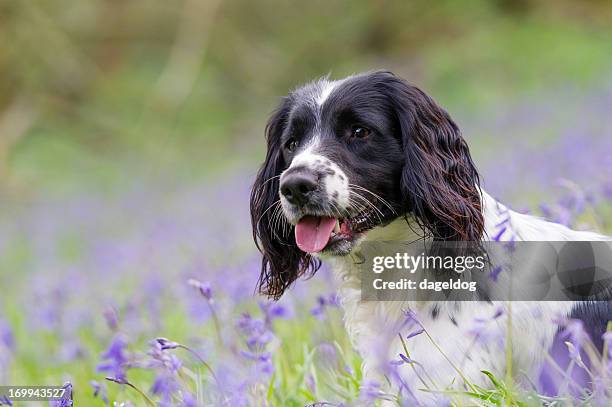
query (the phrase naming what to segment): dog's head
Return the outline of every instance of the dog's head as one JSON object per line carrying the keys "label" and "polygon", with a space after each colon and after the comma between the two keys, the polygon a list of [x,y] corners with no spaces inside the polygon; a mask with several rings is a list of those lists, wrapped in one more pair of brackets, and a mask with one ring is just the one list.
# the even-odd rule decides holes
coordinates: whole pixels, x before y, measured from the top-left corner
{"label": "dog's head", "polygon": [[484,226],[479,189],[479,178],[465,142],[451,117],[422,91],[389,72],[375,72],[350,77],[337,81],[320,80],[291,92],[271,117],[266,128],[267,148],[266,159],[257,176],[251,195],[251,210],[254,238],[263,255],[260,291],[278,299],[287,287],[301,275],[314,273],[320,264],[317,254],[339,256],[348,255],[370,230],[407,215],[416,221],[423,232],[438,240],[477,241],[482,237]]}

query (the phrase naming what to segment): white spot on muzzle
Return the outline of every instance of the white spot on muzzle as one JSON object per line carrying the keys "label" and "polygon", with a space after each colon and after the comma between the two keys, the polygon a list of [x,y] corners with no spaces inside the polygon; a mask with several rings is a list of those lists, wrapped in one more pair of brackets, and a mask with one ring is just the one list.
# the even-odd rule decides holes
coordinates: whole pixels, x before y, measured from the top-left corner
{"label": "white spot on muzzle", "polygon": [[349,196],[348,179],[346,175],[336,163],[329,161],[330,167],[333,171],[333,175],[325,175],[325,184],[328,196],[332,198],[332,200],[337,193],[337,197],[335,200],[336,205],[344,209],[349,207]]}
{"label": "white spot on muzzle", "polygon": [[342,209],[348,208],[349,204],[349,197],[348,178],[339,166],[325,156],[315,153],[315,144],[318,138],[315,138],[304,151],[295,156],[289,167],[286,171],[299,167],[303,167],[313,171],[318,174],[321,174],[320,183],[325,189],[327,196],[331,208]]}

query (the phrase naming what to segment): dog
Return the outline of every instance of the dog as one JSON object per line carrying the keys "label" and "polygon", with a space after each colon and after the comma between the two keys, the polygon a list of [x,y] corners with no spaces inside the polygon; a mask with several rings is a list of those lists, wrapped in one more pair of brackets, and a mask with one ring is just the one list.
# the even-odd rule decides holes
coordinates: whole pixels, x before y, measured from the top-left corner
{"label": "dog", "polygon": [[[599,343],[607,321],[612,318],[612,308],[608,302],[514,302],[509,305],[490,301],[468,302],[393,302],[363,301],[361,297],[361,278],[354,256],[365,241],[413,241],[417,239],[470,242],[491,240],[536,241],[593,241],[610,239],[596,233],[578,231],[528,215],[517,213],[498,202],[481,189],[479,176],[468,147],[453,119],[427,94],[390,72],[377,71],[354,75],[340,80],[323,78],[291,91],[272,115],[266,127],[267,152],[252,189],[250,204],[254,240],[263,255],[259,291],[277,300],[300,276],[312,276],[324,261],[329,263],[339,284],[338,299],[343,308],[345,326],[353,345],[362,357],[364,377],[379,383],[390,382],[388,361],[398,359],[400,354],[415,361],[395,376],[413,405],[435,405],[439,400],[434,392],[413,390],[435,384],[437,389],[465,389],[468,382],[485,386],[490,383],[480,370],[503,376],[510,359],[518,383],[533,381],[560,329],[559,318],[577,318],[588,322],[585,327]],[[503,339],[483,343],[470,334],[475,321],[489,321],[488,334]],[[398,334],[412,323],[406,319],[413,319],[427,334],[412,335],[408,343],[409,357]],[[511,353],[502,345],[511,336]]]}

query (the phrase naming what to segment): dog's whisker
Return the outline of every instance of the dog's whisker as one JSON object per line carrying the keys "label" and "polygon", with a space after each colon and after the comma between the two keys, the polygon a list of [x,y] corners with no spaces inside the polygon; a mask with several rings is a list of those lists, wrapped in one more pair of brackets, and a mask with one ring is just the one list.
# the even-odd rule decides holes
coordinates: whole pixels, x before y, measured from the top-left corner
{"label": "dog's whisker", "polygon": [[279,205],[277,205],[271,215],[271,222],[270,220],[271,227],[273,230],[277,230],[278,228],[277,222],[279,210],[282,207]]}
{"label": "dog's whisker", "polygon": [[281,209],[279,213],[279,222],[282,227],[283,231],[283,235],[286,237],[290,234],[291,230],[291,226],[284,215],[284,214]]}
{"label": "dog's whisker", "polygon": [[382,221],[382,217],[384,217],[384,215],[380,209],[378,208],[371,202],[366,198],[360,194],[356,191],[353,190],[353,195],[358,198],[359,198],[364,202],[366,206],[372,208],[375,212],[378,217],[379,221]]}
{"label": "dog's whisker", "polygon": [[256,226],[256,231],[259,231],[260,222],[262,221],[267,212],[276,206],[280,204],[280,200],[281,199],[277,200],[270,205],[263,211],[261,215],[257,221]]}
{"label": "dog's whisker", "polygon": [[357,213],[365,211],[366,208],[367,207],[357,201],[354,197],[349,196],[348,200],[349,202],[349,206],[346,210],[350,213],[352,211],[357,212]]}
{"label": "dog's whisker", "polygon": [[362,213],[367,212],[368,207],[359,202],[355,197],[349,196],[348,201],[349,199],[349,208],[346,210],[350,213]]}
{"label": "dog's whisker", "polygon": [[264,187],[270,182],[281,177],[281,175],[277,175],[272,177],[271,177],[266,180],[257,188],[256,193],[260,193],[258,192]]}
{"label": "dog's whisker", "polygon": [[332,201],[330,201],[330,205],[331,205],[333,210],[337,216],[335,217],[339,218],[342,218],[343,216],[341,208],[338,205],[338,204]]}
{"label": "dog's whisker", "polygon": [[280,230],[281,233],[283,237],[287,236],[286,222],[287,223],[282,210],[282,205],[278,205],[274,212],[273,211],[272,220],[272,228],[275,230]]}
{"label": "dog's whisker", "polygon": [[395,214],[397,214],[396,210],[393,208],[391,204],[379,195],[362,186],[355,184],[350,184],[349,182],[349,188],[356,188],[363,191],[368,193],[375,197],[378,200]]}
{"label": "dog's whisker", "polygon": [[271,228],[271,232],[278,238],[280,242],[284,242],[282,238],[286,237],[285,232],[281,233],[281,237],[277,231],[277,226],[275,225],[276,221],[275,220],[277,216],[276,214],[281,212],[278,211],[283,209],[280,200],[277,200],[265,210],[257,224],[257,230],[259,230],[259,224],[261,220],[263,220],[264,214],[270,210],[270,209],[274,208],[272,212],[269,216],[269,221]]}

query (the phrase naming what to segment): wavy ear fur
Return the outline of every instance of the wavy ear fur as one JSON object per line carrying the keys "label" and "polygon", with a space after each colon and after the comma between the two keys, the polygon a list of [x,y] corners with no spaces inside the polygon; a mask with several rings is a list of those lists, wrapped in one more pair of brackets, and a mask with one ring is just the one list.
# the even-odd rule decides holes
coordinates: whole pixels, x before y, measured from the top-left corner
{"label": "wavy ear fur", "polygon": [[398,131],[400,135],[405,155],[405,162],[401,177],[401,188],[407,210],[414,214],[425,230],[429,231],[436,240],[481,241],[484,231],[484,221],[479,183],[479,176],[470,155],[468,147],[457,126],[446,111],[437,105],[434,100],[419,89],[408,84],[391,73],[383,72],[377,74],[383,77],[380,82],[391,100],[397,115]]}
{"label": "wavy ear fur", "polygon": [[258,173],[251,192],[250,203],[251,219],[255,243],[262,254],[261,272],[258,284],[259,292],[278,300],[287,288],[300,276],[314,274],[320,266],[320,261],[301,251],[296,245],[293,230],[293,226],[274,221],[275,216],[280,216],[279,185],[280,174],[287,166],[281,152],[281,136],[287,122],[291,105],[290,98],[285,98],[278,109],[273,113],[266,126],[267,151],[265,160]]}

